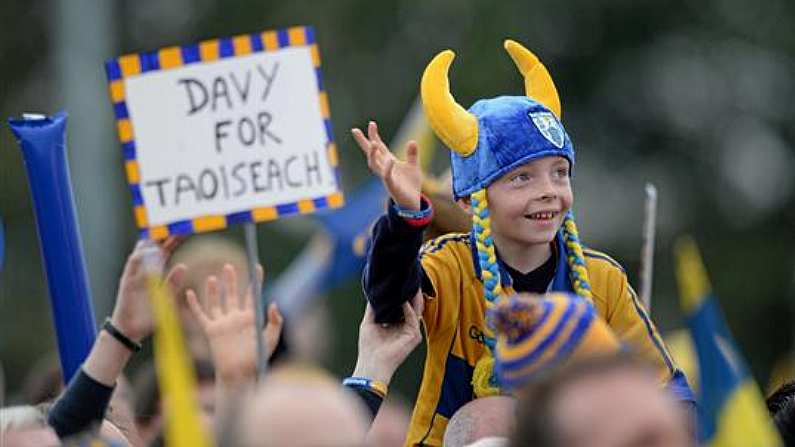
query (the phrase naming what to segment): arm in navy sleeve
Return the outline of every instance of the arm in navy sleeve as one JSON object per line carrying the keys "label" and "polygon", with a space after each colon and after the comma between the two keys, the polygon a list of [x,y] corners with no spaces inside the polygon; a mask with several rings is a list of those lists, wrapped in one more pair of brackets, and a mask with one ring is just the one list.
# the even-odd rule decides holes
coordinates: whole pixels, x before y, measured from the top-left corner
{"label": "arm in navy sleeve", "polygon": [[81,368],[70,382],[64,393],[56,402],[50,410],[48,416],[48,423],[61,439],[80,433],[100,423],[103,419],[114,389],[93,379]]}
{"label": "arm in navy sleeve", "polygon": [[[362,281],[365,294],[374,310],[376,323],[392,323],[400,321],[403,317],[402,304],[412,298],[420,287],[423,274],[418,255],[423,242],[423,233],[425,226],[417,227],[411,225],[394,210],[393,203],[390,199],[387,213],[378,220],[374,227],[366,264],[364,268]],[[420,207],[427,210],[431,205],[424,197]]]}

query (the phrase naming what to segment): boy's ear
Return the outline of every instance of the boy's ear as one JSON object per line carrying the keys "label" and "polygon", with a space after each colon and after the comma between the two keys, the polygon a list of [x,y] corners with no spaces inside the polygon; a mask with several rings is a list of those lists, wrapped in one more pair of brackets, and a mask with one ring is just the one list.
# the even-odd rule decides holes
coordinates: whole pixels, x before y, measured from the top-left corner
{"label": "boy's ear", "polygon": [[471,215],[471,211],[472,209],[471,204],[471,200],[469,196],[456,200],[457,205],[466,212],[466,213]]}

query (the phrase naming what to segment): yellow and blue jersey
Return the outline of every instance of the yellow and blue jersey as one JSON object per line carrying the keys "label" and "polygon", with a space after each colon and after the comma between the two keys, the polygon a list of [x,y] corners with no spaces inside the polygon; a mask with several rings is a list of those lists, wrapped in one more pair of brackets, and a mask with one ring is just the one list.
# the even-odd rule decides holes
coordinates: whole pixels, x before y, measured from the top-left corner
{"label": "yellow and blue jersey", "polygon": [[[394,308],[416,293],[421,281],[425,300],[423,319],[426,335],[427,351],[423,377],[415,406],[406,445],[441,445],[447,422],[460,407],[473,399],[472,379],[475,364],[487,348],[485,341],[485,319],[486,303],[474,246],[470,233],[448,234],[422,244],[418,258],[415,251],[421,240],[421,230],[411,228],[390,212],[375,225],[373,243],[363,279],[365,291],[376,312],[377,321],[388,321],[394,317]],[[609,256],[594,250],[584,249],[595,308],[621,341],[640,356],[656,366],[661,384],[666,384],[679,399],[692,402],[693,396],[684,374],[677,368],[654,325],[629,284],[623,268]],[[558,235],[554,244],[556,260],[555,271],[548,290],[572,292],[562,237]],[[503,286],[507,294],[514,291],[510,275],[501,263]]]}

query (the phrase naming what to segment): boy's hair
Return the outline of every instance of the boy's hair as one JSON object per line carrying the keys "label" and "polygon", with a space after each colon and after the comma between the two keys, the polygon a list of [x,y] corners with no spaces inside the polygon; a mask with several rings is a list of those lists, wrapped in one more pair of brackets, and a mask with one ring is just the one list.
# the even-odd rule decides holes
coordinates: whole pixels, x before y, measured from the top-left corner
{"label": "boy's hair", "polygon": [[[486,188],[498,178],[517,167],[539,158],[550,156],[565,157],[573,168],[575,162],[574,151],[571,141],[560,123],[560,101],[551,76],[535,55],[515,41],[505,40],[505,47],[525,79],[526,97],[507,96],[477,101],[468,111],[456,103],[449,90],[448,72],[455,55],[450,49],[439,53],[426,67],[421,83],[421,94],[425,113],[436,134],[451,150],[451,165],[453,177],[453,194],[455,199],[470,197],[472,205],[472,234],[477,250],[477,261],[484,287],[487,310],[492,308],[503,295],[502,282],[493,239]],[[587,299],[592,298],[583,253],[573,215],[569,211],[563,221],[562,238],[566,248],[566,256],[570,271],[570,279],[575,293]],[[477,362],[473,376],[474,395],[481,397],[499,393],[499,385],[494,374],[494,329],[487,319],[486,343],[490,351]]]}

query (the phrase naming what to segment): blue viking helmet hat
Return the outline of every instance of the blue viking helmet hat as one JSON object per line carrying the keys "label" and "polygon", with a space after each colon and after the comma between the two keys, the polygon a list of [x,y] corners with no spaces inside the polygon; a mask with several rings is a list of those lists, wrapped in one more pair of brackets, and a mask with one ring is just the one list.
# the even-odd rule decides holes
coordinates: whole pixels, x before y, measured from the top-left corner
{"label": "blue viking helmet hat", "polygon": [[421,81],[421,93],[424,110],[431,126],[437,135],[451,150],[451,161],[453,180],[453,192],[456,199],[467,197],[471,194],[485,188],[501,176],[515,168],[532,160],[547,156],[563,156],[573,165],[575,160],[573,146],[560,121],[561,112],[559,96],[548,72],[535,55],[515,41],[506,40],[504,45],[525,80],[526,96],[505,96],[477,101],[468,111],[458,104],[450,93],[448,75],[449,69],[455,56],[454,51],[446,50],[436,55],[426,68]]}

